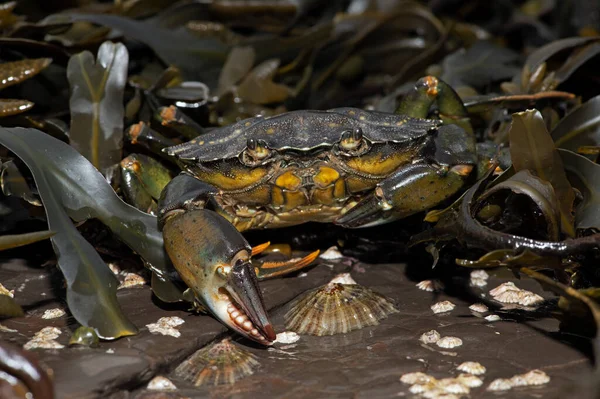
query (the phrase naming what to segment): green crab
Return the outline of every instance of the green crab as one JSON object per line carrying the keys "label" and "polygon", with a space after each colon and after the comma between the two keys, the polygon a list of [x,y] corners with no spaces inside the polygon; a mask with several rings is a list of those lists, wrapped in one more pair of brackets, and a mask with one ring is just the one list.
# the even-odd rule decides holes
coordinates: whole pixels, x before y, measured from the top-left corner
{"label": "green crab", "polygon": [[246,230],[289,226],[309,222],[327,222],[350,228],[357,228],[390,222],[431,208],[459,192],[477,162],[475,137],[460,118],[447,125],[437,119],[425,119],[432,102],[437,101],[441,115],[466,115],[461,101],[451,89],[436,78],[428,77],[419,80],[396,114],[341,108],[324,111],[294,111],[272,117],[255,117],[209,132],[183,144],[168,147],[164,151],[176,160],[184,172],[171,180],[162,191],[157,208],[158,223],[163,232],[166,250],[180,276],[194,294],[196,301],[227,326],[248,338],[265,345],[272,343],[276,335],[267,315],[258,283],[259,279],[294,271],[312,262],[318,251],[301,260],[275,264],[257,264],[250,258],[264,248],[251,248],[241,233]]}

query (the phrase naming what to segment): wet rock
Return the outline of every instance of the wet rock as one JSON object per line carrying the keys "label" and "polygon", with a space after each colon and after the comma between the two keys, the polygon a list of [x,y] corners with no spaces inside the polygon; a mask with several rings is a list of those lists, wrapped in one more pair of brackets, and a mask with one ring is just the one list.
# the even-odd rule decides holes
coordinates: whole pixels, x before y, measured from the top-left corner
{"label": "wet rock", "polygon": [[[405,276],[403,264],[368,265],[363,263],[346,265],[342,261],[307,269],[303,278],[289,277],[262,282],[261,286],[276,332],[285,332],[283,316],[288,309],[287,304],[301,293],[327,283],[338,273],[347,272],[354,266],[365,272],[352,274],[357,282],[393,300],[399,311],[375,326],[339,335],[323,337],[304,336],[295,343],[264,348],[237,337],[234,342],[254,354],[261,366],[255,373],[229,386],[195,388],[192,383],[171,376],[173,369],[201,347],[230,333],[210,316],[188,312],[186,305],[165,305],[154,299],[149,286],[117,291],[124,312],[141,331],[138,335],[113,341],[103,341],[98,348],[66,348],[58,350],[35,350],[42,362],[53,369],[58,398],[121,398],[150,399],[220,397],[254,398],[266,394],[274,398],[362,398],[408,396],[410,385],[402,384],[400,377],[408,373],[425,372],[437,379],[458,378],[467,371],[457,369],[463,362],[478,362],[487,368],[484,386],[470,387],[471,398],[495,399],[497,394],[485,390],[497,378],[509,379],[535,369],[551,370],[549,383],[534,387],[518,387],[519,396],[528,399],[556,395],[566,386],[563,397],[572,396],[581,376],[589,371],[590,362],[577,348],[564,343],[567,338],[558,334],[558,321],[541,311],[497,310],[492,302],[480,297],[482,289],[472,286],[473,293],[461,291],[462,297],[450,297],[444,291],[435,294],[435,302],[450,301],[456,305],[452,312],[436,315],[431,312],[432,293],[420,290]],[[18,262],[0,266],[0,279],[7,289],[15,289],[15,300],[28,308],[26,316],[2,321],[4,329],[0,329],[0,338],[22,346],[41,329],[50,325],[64,332],[54,340],[65,346],[76,327],[68,317],[46,320],[40,318],[47,308],[66,308],[55,268],[30,267]],[[178,327],[181,338],[152,334],[143,327],[155,322],[162,317],[178,317],[186,321]],[[464,345],[452,351],[418,341],[423,332],[437,330],[441,337],[460,337]],[[146,390],[147,383],[159,373],[167,377],[179,388],[174,392]],[[490,324],[474,314],[468,307],[477,302],[483,303],[503,319]],[[534,281],[523,279],[518,282],[518,287],[548,298]],[[499,278],[492,274],[487,281],[491,288],[511,279],[508,273]],[[470,275],[463,282],[469,287]],[[16,289],[24,284],[23,291]]]}

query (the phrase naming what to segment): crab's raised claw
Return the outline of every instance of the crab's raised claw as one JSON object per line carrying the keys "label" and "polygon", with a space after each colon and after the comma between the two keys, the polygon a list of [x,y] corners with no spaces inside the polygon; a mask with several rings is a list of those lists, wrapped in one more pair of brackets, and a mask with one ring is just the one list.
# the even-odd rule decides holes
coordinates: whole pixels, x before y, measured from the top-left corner
{"label": "crab's raised claw", "polygon": [[427,118],[433,104],[436,103],[439,111],[439,118],[443,120],[445,124],[456,124],[460,126],[470,133],[473,131],[468,116],[468,112],[458,94],[446,83],[440,79],[433,76],[427,76],[418,80],[413,89],[404,98],[395,112],[397,114],[406,115],[417,118]]}
{"label": "crab's raised claw", "polygon": [[450,168],[438,167],[427,164],[413,164],[400,170],[378,184],[373,194],[365,198],[334,222],[339,225],[350,228],[364,227],[371,226],[406,217],[412,214],[429,209],[453,195],[464,185],[464,181],[472,169],[471,165],[458,165]]}
{"label": "crab's raised claw", "polygon": [[262,263],[254,261],[255,272],[259,280],[263,280],[295,272],[310,265],[318,256],[321,251],[317,250],[302,258],[298,259],[293,259],[281,262],[262,262]]}
{"label": "crab's raised claw", "polygon": [[173,181],[166,188],[159,203],[159,226],[162,228],[165,248],[176,270],[193,293],[196,300],[219,320],[233,330],[248,338],[265,345],[269,345],[275,340],[276,335],[267,315],[255,271],[250,259],[252,250],[249,244],[230,222],[212,210],[202,208],[209,195],[204,188],[205,183],[199,182],[195,186],[191,176],[180,175],[180,183],[195,192],[195,196],[190,195],[190,190],[185,197],[176,195],[182,187],[172,187]]}

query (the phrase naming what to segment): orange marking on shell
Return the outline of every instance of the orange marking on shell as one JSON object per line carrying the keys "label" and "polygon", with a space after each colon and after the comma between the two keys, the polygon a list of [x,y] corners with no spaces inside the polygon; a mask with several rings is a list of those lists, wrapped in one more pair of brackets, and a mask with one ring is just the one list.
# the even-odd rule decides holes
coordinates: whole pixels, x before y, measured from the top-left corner
{"label": "orange marking on shell", "polygon": [[329,167],[320,167],[318,173],[313,177],[313,181],[320,187],[326,187],[333,183],[339,179],[340,175],[337,170]]}
{"label": "orange marking on shell", "polygon": [[131,137],[131,143],[133,144],[137,144],[137,140],[142,130],[144,125],[145,125],[144,122],[138,122],[140,123],[134,125],[130,127],[129,133]]}
{"label": "orange marking on shell", "polygon": [[428,76],[424,78],[424,80],[428,87],[427,91],[427,95],[429,96],[436,97],[439,93],[437,85],[438,85],[438,79],[432,76]]}
{"label": "orange marking on shell", "polygon": [[301,186],[302,180],[291,171],[289,171],[282,174],[276,179],[275,184],[280,187],[285,189],[292,190],[296,190]]}
{"label": "orange marking on shell", "polygon": [[461,176],[468,176],[471,172],[473,169],[473,165],[455,165],[457,166],[453,166],[451,170],[455,173]]}
{"label": "orange marking on shell", "polygon": [[173,122],[175,119],[176,112],[176,108],[175,106],[171,106],[163,109],[160,113],[161,118],[163,119],[161,123],[162,123],[163,126],[169,125],[168,124]]}

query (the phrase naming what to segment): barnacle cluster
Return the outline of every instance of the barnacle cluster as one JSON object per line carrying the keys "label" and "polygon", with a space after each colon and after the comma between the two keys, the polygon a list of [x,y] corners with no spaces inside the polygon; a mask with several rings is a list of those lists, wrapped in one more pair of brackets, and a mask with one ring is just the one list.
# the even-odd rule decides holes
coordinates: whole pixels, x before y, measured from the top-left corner
{"label": "barnacle cluster", "polygon": [[518,304],[524,306],[531,306],[538,305],[545,300],[544,298],[532,292],[518,288],[513,282],[506,282],[488,292],[493,298],[493,299],[499,302],[509,304]]}
{"label": "barnacle cluster", "polygon": [[488,391],[502,391],[509,390],[515,387],[529,386],[542,385],[547,383],[550,381],[550,377],[546,373],[539,369],[535,369],[523,374],[519,374],[507,379],[500,378],[493,381],[490,384],[487,388]]}

